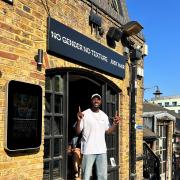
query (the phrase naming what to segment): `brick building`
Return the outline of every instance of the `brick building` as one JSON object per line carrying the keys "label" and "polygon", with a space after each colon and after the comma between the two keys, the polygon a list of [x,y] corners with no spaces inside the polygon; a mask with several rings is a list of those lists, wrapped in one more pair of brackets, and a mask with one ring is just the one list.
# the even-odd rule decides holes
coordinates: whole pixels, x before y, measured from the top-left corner
{"label": "brick building", "polygon": [[[80,105],[82,110],[89,107],[89,99],[92,93],[101,93],[103,101],[102,109],[108,114],[111,120],[117,110],[123,119],[116,132],[112,135],[106,137],[108,151],[109,179],[118,179],[125,180],[136,174],[137,179],[142,179],[143,164],[142,160],[132,163],[132,159],[135,159],[143,154],[143,130],[138,130],[135,136],[131,137],[133,124],[129,120],[132,116],[130,99],[134,99],[131,96],[131,60],[138,61],[136,65],[141,71],[143,70],[144,40],[141,34],[134,34],[128,29],[130,24],[126,24],[130,21],[128,17],[125,1],[68,0],[50,0],[46,1],[40,0],[0,0],[0,179],[34,179],[67,179],[68,169],[69,164],[67,150],[68,142],[72,137],[72,126],[76,119],[76,113]],[[143,74],[140,72],[136,78],[137,85],[135,118],[137,124],[142,125],[143,88]],[[112,166],[109,158],[114,158],[116,166]],[[134,156],[131,151],[130,145],[136,147]],[[138,50],[136,47],[142,47]],[[135,167],[135,171],[131,170]],[[132,140],[135,137],[136,141]]]}
{"label": "brick building", "polygon": [[144,127],[156,134],[156,141],[151,141],[150,146],[150,147],[155,154],[159,157],[160,163],[160,176],[162,180],[169,179],[173,179],[173,174],[172,176],[173,168],[173,144],[174,126],[177,119],[177,114],[174,112],[166,109],[156,104],[145,102],[143,107],[143,111]]}

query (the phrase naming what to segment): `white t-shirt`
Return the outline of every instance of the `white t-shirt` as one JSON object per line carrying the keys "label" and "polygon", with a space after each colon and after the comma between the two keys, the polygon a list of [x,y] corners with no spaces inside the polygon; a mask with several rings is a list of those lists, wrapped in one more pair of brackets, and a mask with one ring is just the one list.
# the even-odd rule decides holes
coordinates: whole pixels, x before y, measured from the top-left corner
{"label": "white t-shirt", "polygon": [[103,111],[99,110],[99,112],[94,112],[90,110],[92,109],[88,109],[83,112],[84,115],[81,121],[80,126],[82,132],[81,149],[81,153],[84,154],[99,154],[106,153],[107,149],[106,147],[105,136],[105,132],[110,126],[109,120],[108,117]]}

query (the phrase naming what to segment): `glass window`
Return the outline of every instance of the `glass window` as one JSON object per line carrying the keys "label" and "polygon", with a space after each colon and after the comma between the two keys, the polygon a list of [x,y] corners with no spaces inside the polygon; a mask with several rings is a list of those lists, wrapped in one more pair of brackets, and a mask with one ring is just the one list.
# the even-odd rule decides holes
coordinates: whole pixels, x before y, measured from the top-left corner
{"label": "glass window", "polygon": [[8,87],[8,106],[7,108],[8,112],[7,127],[7,131],[6,148],[11,151],[15,151],[19,150],[28,149],[38,148],[40,146],[41,142],[41,138],[42,118],[42,90],[40,86],[12,80],[12,81],[9,82]]}
{"label": "glass window", "polygon": [[112,1],[108,1],[108,4],[110,7],[111,8],[118,14],[123,15],[122,11],[121,2],[120,0],[110,0]]}
{"label": "glass window", "polygon": [[145,117],[143,118],[144,122],[144,127],[148,128],[152,130],[153,130],[153,118],[151,117]]}
{"label": "glass window", "polygon": [[50,178],[50,162],[45,162],[44,165],[44,170],[43,179],[45,180],[49,180]]}
{"label": "glass window", "polygon": [[50,139],[45,139],[44,142],[44,158],[49,158],[50,156]]}
{"label": "glass window", "polygon": [[60,75],[56,75],[55,78],[55,91],[58,92],[63,92],[63,80],[61,76]]}
{"label": "glass window", "polygon": [[172,106],[177,106],[177,102],[172,102]]}
{"label": "glass window", "polygon": [[55,113],[60,113],[60,115],[63,111],[63,100],[61,95],[55,95]]}
{"label": "glass window", "polygon": [[163,126],[163,135],[161,136],[166,137],[167,135],[167,126],[165,126],[167,125]]}
{"label": "glass window", "polygon": [[54,118],[53,127],[53,131],[54,135],[62,135],[63,133],[63,121],[62,117],[56,117]]}
{"label": "glass window", "polygon": [[61,148],[60,143],[60,139],[59,138],[55,138],[54,141],[54,156],[58,156],[62,154],[59,153],[61,153],[60,146]]}
{"label": "glass window", "polygon": [[45,117],[45,135],[49,135],[52,134],[51,129],[52,126],[51,123],[52,122],[50,117]]}
{"label": "glass window", "polygon": [[169,107],[169,102],[165,102],[165,107]]}
{"label": "glass window", "polygon": [[60,159],[56,159],[58,160],[54,160],[53,165],[53,179],[59,179],[60,175],[61,177],[62,168],[61,170],[61,165],[62,163]]}
{"label": "glass window", "polygon": [[51,107],[51,100],[52,102],[51,94],[50,93],[46,93],[45,100],[45,109],[46,113],[51,113],[52,112]]}

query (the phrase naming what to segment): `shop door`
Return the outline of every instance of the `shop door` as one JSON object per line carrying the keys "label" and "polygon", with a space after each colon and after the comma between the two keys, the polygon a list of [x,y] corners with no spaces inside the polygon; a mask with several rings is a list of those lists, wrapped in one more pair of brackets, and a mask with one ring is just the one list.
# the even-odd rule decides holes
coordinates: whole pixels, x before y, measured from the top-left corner
{"label": "shop door", "polygon": [[[46,84],[45,103],[46,107],[45,112],[45,125],[44,148],[44,175],[43,179],[53,180],[56,179],[71,179],[72,170],[71,161],[69,161],[68,151],[67,151],[69,142],[71,141],[74,135],[74,131],[73,126],[76,120],[76,115],[79,105],[83,111],[84,110],[90,107],[90,98],[93,93],[98,93],[102,95],[103,102],[102,106],[102,110],[106,112],[109,117],[111,121],[115,113],[118,108],[119,96],[119,92],[117,88],[115,88],[105,80],[98,78],[89,73],[84,73],[68,71],[62,73],[58,72],[49,73],[46,79]],[[108,162],[108,176],[109,174],[108,180],[113,179],[114,180],[118,179],[119,167],[111,167],[110,157],[114,159],[116,164],[118,165],[118,150],[119,152],[118,143],[119,145],[118,136],[118,131],[115,133],[106,137],[107,146]]]}
{"label": "shop door", "polygon": [[46,82],[45,103],[45,118],[44,147],[44,170],[43,179],[48,180],[62,179],[66,179],[66,155],[65,151],[66,147],[66,131],[64,130],[68,127],[66,127],[64,111],[64,81],[63,76],[59,75],[53,75],[55,76],[50,76],[46,78]]}

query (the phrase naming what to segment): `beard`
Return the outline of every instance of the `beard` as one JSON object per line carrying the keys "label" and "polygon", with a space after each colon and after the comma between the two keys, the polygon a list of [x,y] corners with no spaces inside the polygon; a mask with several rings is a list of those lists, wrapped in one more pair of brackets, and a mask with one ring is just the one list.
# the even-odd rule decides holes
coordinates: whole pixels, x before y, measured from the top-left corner
{"label": "beard", "polygon": [[99,108],[100,106],[100,104],[98,103],[94,103],[93,106],[95,108]]}

